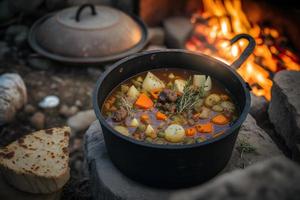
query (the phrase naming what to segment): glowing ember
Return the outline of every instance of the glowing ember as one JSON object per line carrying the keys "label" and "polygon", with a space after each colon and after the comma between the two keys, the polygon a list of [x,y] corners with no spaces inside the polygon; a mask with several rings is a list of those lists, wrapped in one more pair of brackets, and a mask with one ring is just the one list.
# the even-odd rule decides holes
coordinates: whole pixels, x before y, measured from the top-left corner
{"label": "glowing ember", "polygon": [[235,35],[241,33],[246,33],[255,38],[257,45],[253,55],[236,71],[252,86],[252,92],[258,96],[263,96],[270,101],[272,82],[270,76],[271,74],[283,69],[300,71],[300,67],[299,60],[295,54],[280,43],[281,36],[276,29],[268,27],[262,27],[256,24],[251,24],[248,20],[242,9],[241,0],[203,0],[204,11],[202,12],[195,13],[192,18],[192,23],[195,25],[193,34],[186,43],[186,48],[193,51],[198,51],[210,55],[227,63],[232,63],[241,53],[247,44],[247,41],[243,40],[232,46],[229,45],[229,40]]}

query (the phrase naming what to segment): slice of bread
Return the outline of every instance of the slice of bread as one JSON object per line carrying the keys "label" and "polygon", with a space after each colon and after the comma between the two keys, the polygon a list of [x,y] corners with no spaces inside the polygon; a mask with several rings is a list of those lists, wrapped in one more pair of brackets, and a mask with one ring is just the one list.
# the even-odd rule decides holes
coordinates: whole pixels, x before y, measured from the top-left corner
{"label": "slice of bread", "polygon": [[70,127],[64,127],[62,128],[54,128],[35,132],[27,135],[10,144],[4,148],[0,149],[0,169],[7,182],[16,188],[25,192],[45,194],[54,192],[61,189],[69,179],[69,165],[68,167],[69,157],[68,148],[70,133]]}

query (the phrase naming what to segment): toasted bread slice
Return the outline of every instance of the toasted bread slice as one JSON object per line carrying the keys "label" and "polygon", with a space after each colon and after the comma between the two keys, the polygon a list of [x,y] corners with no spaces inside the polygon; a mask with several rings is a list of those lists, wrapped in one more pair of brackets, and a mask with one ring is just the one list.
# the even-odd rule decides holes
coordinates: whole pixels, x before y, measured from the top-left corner
{"label": "toasted bread slice", "polygon": [[0,169],[7,182],[18,189],[26,192],[35,193],[51,193],[57,191],[63,187],[69,178],[69,165],[68,167],[69,157],[68,148],[70,133],[70,127],[64,127],[62,128],[54,128],[35,132],[27,135],[10,144],[4,148],[0,149]]}

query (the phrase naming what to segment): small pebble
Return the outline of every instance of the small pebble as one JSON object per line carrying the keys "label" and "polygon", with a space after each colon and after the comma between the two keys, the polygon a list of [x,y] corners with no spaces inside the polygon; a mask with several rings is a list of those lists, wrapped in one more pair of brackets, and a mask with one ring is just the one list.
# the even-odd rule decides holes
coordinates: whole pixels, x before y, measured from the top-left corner
{"label": "small pebble", "polygon": [[59,105],[60,101],[60,100],[57,96],[51,95],[49,96],[44,97],[44,98],[39,104],[40,107],[43,108],[53,108]]}
{"label": "small pebble", "polygon": [[36,112],[36,108],[32,105],[31,104],[27,104],[24,108],[24,112],[26,112],[28,114],[34,114],[32,113]]}
{"label": "small pebble", "polygon": [[61,106],[59,112],[62,116],[67,117],[69,117],[75,115],[78,111],[79,110],[77,106],[72,106],[70,107],[64,104],[64,105]]}
{"label": "small pebble", "polygon": [[75,138],[73,142],[73,143],[72,147],[71,152],[78,150],[80,150],[82,147],[82,140],[78,138]]}
{"label": "small pebble", "polygon": [[44,114],[40,112],[36,112],[30,119],[31,125],[35,128],[39,130],[44,128],[45,126],[45,116]]}

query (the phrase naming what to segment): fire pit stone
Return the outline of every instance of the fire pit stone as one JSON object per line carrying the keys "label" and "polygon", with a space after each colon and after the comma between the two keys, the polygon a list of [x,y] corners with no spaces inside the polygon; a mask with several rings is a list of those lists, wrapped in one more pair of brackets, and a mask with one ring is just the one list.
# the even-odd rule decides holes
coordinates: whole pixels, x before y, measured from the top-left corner
{"label": "fire pit stone", "polygon": [[[141,200],[154,199],[158,200],[161,199],[167,199],[178,191],[174,190],[171,191],[167,190],[159,190],[142,185],[125,177],[119,170],[118,171],[110,160],[106,151],[105,145],[99,122],[95,121],[86,132],[84,147],[86,161],[90,175],[90,179],[92,195],[95,199],[130,199],[132,200],[137,199]],[[233,154],[229,163],[222,173],[229,172],[236,169],[240,169],[275,156],[282,155],[281,151],[277,147],[268,135],[262,129],[257,126],[254,118],[249,115],[241,128]]]}
{"label": "fire pit stone", "polygon": [[164,20],[163,24],[165,31],[166,39],[166,43],[169,48],[184,48],[185,46],[186,41],[190,35],[193,29],[192,22],[191,24],[190,19],[183,17],[171,17]]}
{"label": "fire pit stone", "polygon": [[5,199],[22,200],[42,200],[40,199],[47,200],[59,200],[61,195],[61,190],[50,194],[33,194],[25,192],[23,192],[6,183],[6,182],[4,178],[0,173],[0,186],[1,196],[0,194],[1,199]]}
{"label": "fire pit stone", "polygon": [[264,200],[287,199],[297,199],[300,191],[300,169],[297,164],[283,157],[277,157],[251,166],[243,171],[237,170],[231,173],[225,174],[209,183],[202,186],[185,191],[178,192],[169,199],[174,200],[180,200],[184,199],[189,200],[213,199],[217,200],[230,199],[235,199],[237,194],[239,199],[258,200],[262,199]]}
{"label": "fire pit stone", "polygon": [[281,71],[275,75],[274,79],[274,83],[272,89],[272,100],[271,100],[268,112],[270,120],[274,126],[278,134],[284,139],[286,144],[292,151],[292,155],[295,160],[300,161],[300,153],[299,149],[300,139],[300,87],[299,89],[300,81],[300,72],[290,71]]}
{"label": "fire pit stone", "polygon": [[164,28],[156,27],[152,27],[154,28],[149,28],[149,42],[151,45],[155,45],[160,46],[164,45],[165,37],[165,33],[163,29]]}

